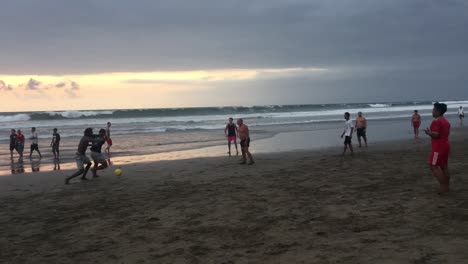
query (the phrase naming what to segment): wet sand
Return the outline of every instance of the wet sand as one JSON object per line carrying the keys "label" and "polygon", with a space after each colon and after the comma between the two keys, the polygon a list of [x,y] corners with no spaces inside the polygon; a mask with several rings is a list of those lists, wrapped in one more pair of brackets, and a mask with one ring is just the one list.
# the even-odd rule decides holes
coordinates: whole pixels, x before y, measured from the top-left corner
{"label": "wet sand", "polygon": [[464,263],[468,257],[468,194],[467,129],[458,129],[452,138],[452,155],[450,161],[453,184],[453,192],[444,196],[437,195],[438,185],[427,170],[429,139],[423,139],[416,143],[408,140],[370,146],[368,150],[357,151],[354,157],[340,157],[341,149],[335,148],[318,151],[259,155],[254,166],[237,165],[237,158],[224,157],[153,162],[123,166],[124,175],[117,177],[110,170],[103,172],[99,179],[83,183],[77,182],[68,186],[63,186],[64,171],[48,172],[0,177],[0,263],[9,263],[416,263]]}

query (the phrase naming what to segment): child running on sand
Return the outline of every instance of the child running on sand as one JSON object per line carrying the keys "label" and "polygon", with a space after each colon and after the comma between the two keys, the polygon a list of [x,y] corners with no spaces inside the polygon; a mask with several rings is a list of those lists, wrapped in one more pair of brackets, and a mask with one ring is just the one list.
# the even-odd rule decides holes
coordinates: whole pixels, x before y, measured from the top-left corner
{"label": "child running on sand", "polygon": [[89,145],[92,140],[93,134],[93,130],[92,128],[88,128],[84,130],[84,135],[81,139],[79,143],[75,158],[78,171],[76,172],[72,175],[66,178],[65,183],[65,184],[69,184],[69,181],[74,178],[78,176],[82,175],[81,180],[87,180],[86,175],[91,166],[91,162],[87,156],[86,155],[86,151]]}
{"label": "child running on sand", "polygon": [[431,124],[430,128],[425,129],[426,134],[431,137],[432,148],[429,162],[431,170],[434,176],[438,181],[440,185],[441,193],[445,193],[449,191],[449,187],[450,179],[448,168],[448,160],[450,149],[449,139],[450,129],[450,124],[444,115],[447,110],[447,105],[442,103],[435,103],[433,109],[432,114],[435,119]]}
{"label": "child running on sand", "polygon": [[105,129],[101,129],[98,135],[94,135],[93,138],[92,145],[90,149],[91,151],[91,156],[94,162],[94,166],[91,170],[93,174],[93,178],[97,178],[98,177],[97,172],[98,170],[102,170],[108,167],[108,164],[101,150],[106,141],[106,131]]}
{"label": "child running on sand", "polygon": [[341,136],[341,138],[345,137],[344,143],[344,147],[343,156],[345,155],[348,148],[349,147],[351,155],[353,155],[352,138],[353,133],[354,129],[352,122],[350,119],[350,114],[351,113],[347,112],[344,114],[345,122],[345,128]]}

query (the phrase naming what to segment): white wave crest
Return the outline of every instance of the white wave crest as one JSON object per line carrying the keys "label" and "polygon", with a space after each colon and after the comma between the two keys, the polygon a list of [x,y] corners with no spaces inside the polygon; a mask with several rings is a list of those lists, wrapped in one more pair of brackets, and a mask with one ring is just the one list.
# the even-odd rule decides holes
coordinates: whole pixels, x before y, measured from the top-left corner
{"label": "white wave crest", "polygon": [[30,120],[30,116],[27,114],[18,114],[14,115],[0,116],[0,122],[9,122],[22,121],[26,121]]}
{"label": "white wave crest", "polygon": [[73,118],[88,117],[102,115],[111,115],[115,112],[111,111],[64,111],[62,112],[46,112],[51,116],[61,116],[65,118]]}
{"label": "white wave crest", "polygon": [[389,104],[369,104],[370,107],[377,108],[391,107],[393,105]]}

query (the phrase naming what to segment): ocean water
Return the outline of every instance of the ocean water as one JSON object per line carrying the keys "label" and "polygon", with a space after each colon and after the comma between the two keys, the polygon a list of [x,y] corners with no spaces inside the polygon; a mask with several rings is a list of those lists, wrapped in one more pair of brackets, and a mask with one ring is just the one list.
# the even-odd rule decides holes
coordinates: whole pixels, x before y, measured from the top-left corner
{"label": "ocean water", "polygon": [[[112,121],[113,157],[146,155],[150,154],[201,148],[225,144],[224,129],[226,122],[229,117],[244,119],[251,129],[253,141],[272,137],[285,132],[316,131],[336,131],[341,132],[344,112],[351,112],[353,119],[358,111],[362,111],[369,122],[369,126],[381,124],[408,124],[413,110],[418,109],[423,117],[423,122],[431,120],[432,102],[391,102],[344,104],[288,105],[237,107],[176,108],[168,109],[138,109],[116,110],[33,112],[0,113],[0,170],[11,167],[8,148],[9,132],[11,128],[21,129],[28,139],[31,127],[37,127],[40,140],[39,144],[44,154],[43,164],[52,163],[52,155],[49,146],[53,128],[58,128],[62,138],[62,162],[71,162],[80,137],[86,127],[95,128],[96,134],[100,128],[105,128],[107,122]],[[449,108],[447,115],[454,117],[459,106],[468,107],[468,101],[447,101]],[[289,145],[283,139],[281,145]],[[272,146],[271,151],[279,150]],[[316,145],[324,146],[322,141]],[[27,139],[26,150],[29,144]],[[223,151],[220,155],[227,154]]]}

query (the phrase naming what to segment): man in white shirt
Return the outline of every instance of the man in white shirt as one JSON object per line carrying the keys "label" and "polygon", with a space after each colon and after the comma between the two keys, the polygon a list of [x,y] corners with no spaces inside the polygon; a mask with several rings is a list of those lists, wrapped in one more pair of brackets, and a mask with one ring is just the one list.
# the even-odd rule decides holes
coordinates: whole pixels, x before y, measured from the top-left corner
{"label": "man in white shirt", "polygon": [[463,126],[464,112],[464,110],[462,106],[460,106],[458,111],[458,115],[460,120],[460,126]]}
{"label": "man in white shirt", "polygon": [[30,152],[30,158],[32,158],[32,155],[33,151],[37,151],[41,159],[42,157],[42,156],[39,150],[38,143],[38,137],[35,126],[34,128],[33,126],[31,130],[31,135],[30,139],[32,140]]}
{"label": "man in white shirt", "polygon": [[344,144],[344,149],[343,154],[344,156],[348,148],[349,147],[351,155],[353,155],[353,151],[351,139],[353,134],[354,128],[352,121],[350,119],[350,114],[351,113],[347,112],[344,114],[345,122],[345,128],[341,136],[341,138],[345,137]]}

